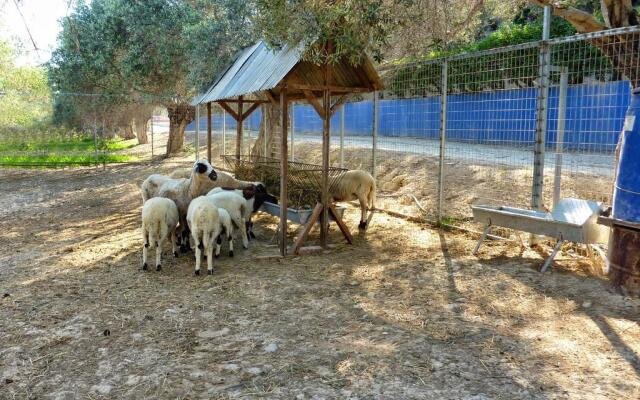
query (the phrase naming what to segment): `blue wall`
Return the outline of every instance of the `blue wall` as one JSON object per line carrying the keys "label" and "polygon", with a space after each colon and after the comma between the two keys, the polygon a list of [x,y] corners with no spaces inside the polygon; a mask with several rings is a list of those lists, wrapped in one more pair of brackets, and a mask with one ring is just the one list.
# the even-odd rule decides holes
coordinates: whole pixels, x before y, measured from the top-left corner
{"label": "blue wall", "polygon": [[[532,146],[535,140],[536,88],[528,88],[467,94],[448,95],[447,105],[447,140],[472,143],[520,146]],[[566,149],[596,152],[610,152],[615,148],[630,99],[630,84],[625,81],[599,84],[569,86],[567,93],[567,102],[564,143]],[[439,138],[440,116],[440,96],[426,98],[404,99],[380,99],[379,135],[390,137],[409,137],[435,139]],[[345,131],[346,135],[371,135],[373,124],[373,105],[371,100],[346,104]],[[296,133],[321,134],[322,122],[310,105],[299,104],[294,107]],[[549,115],[547,141],[548,147],[555,147],[558,119],[558,87],[550,88],[549,99]],[[246,128],[258,130],[261,118],[260,110],[252,114],[246,124]],[[331,124],[332,135],[338,135],[340,127],[340,110],[332,117]],[[214,131],[222,128],[222,115],[213,115],[212,119]],[[226,128],[235,131],[235,121],[227,115]],[[201,129],[206,131],[206,116],[201,121]],[[194,121],[186,129],[195,130]]]}

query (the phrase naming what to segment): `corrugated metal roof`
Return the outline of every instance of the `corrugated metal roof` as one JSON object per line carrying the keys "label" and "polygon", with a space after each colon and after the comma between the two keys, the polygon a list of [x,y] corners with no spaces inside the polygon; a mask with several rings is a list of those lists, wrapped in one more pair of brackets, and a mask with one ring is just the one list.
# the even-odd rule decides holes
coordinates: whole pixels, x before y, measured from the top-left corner
{"label": "corrugated metal roof", "polygon": [[271,50],[262,40],[254,45],[242,51],[231,66],[227,70],[205,93],[196,97],[191,104],[196,105],[224,99],[229,99],[241,95],[245,95],[274,88],[300,60],[302,52],[300,48],[290,48],[286,46],[279,50]]}

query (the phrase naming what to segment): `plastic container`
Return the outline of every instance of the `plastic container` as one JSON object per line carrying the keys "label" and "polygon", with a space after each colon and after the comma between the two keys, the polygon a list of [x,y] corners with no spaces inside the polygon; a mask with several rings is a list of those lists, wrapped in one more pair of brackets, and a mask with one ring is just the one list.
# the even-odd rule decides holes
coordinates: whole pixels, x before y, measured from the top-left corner
{"label": "plastic container", "polygon": [[640,222],[640,88],[636,88],[633,92],[631,98],[631,102],[626,115],[623,131],[618,169],[614,192],[613,205],[613,218],[633,222]]}

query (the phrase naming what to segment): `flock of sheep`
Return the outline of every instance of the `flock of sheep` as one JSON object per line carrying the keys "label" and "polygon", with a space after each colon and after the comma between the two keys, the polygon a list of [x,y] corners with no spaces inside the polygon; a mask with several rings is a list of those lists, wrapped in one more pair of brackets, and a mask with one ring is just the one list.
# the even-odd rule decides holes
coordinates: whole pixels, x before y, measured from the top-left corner
{"label": "flock of sheep", "polygon": [[[141,188],[143,201],[142,217],[143,253],[143,270],[148,270],[147,255],[148,248],[155,247],[156,253],[156,270],[161,271],[161,256],[163,244],[170,238],[174,255],[178,257],[178,243],[182,253],[195,247],[195,274],[200,275],[202,252],[206,254],[208,275],[213,274],[213,258],[220,255],[222,240],[227,239],[229,247],[229,256],[233,258],[234,244],[234,233],[237,229],[241,234],[243,248],[248,248],[249,238],[255,238],[252,228],[251,216],[258,211],[265,201],[277,204],[277,198],[269,194],[262,183],[237,180],[231,175],[222,171],[216,171],[207,160],[197,160],[190,171],[178,170],[169,176],[157,174],[150,175],[143,183]],[[372,176],[364,170],[345,171],[330,192],[333,201],[344,201],[359,200],[361,208],[360,229],[366,229],[366,214],[368,209],[374,209],[376,185]]]}

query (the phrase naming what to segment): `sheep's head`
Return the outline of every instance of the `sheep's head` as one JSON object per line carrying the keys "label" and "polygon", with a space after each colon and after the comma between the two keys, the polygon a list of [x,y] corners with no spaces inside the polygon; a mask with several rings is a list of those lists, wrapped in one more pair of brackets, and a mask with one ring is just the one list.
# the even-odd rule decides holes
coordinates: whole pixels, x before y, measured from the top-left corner
{"label": "sheep's head", "polygon": [[193,174],[201,176],[206,176],[212,181],[217,180],[217,174],[211,164],[205,159],[198,160],[194,163],[193,170]]}
{"label": "sheep's head", "polygon": [[255,184],[249,185],[247,188],[243,189],[243,193],[244,197],[248,199],[255,196],[255,200],[253,206],[253,212],[257,212],[257,211],[262,205],[266,201],[274,204],[278,204],[278,201],[276,197],[268,193],[265,187],[262,183],[258,182]]}

